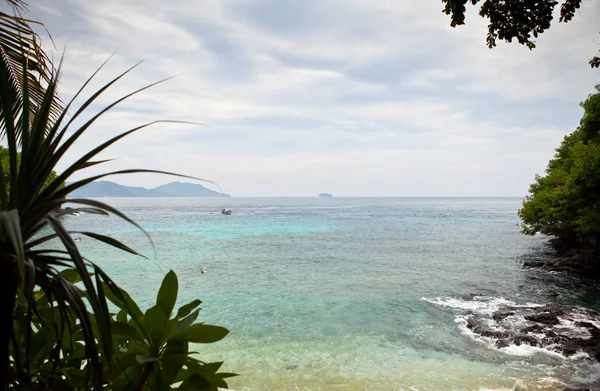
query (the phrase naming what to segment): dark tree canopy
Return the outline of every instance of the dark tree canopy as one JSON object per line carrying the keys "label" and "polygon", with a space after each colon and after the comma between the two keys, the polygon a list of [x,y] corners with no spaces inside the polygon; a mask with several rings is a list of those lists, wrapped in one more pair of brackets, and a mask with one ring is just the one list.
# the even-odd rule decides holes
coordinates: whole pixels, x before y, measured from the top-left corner
{"label": "dark tree canopy", "polygon": [[[489,48],[496,46],[497,39],[511,42],[515,39],[521,44],[533,49],[536,45],[534,39],[551,27],[555,7],[561,2],[553,0],[442,0],[445,5],[444,12],[451,16],[451,26],[463,25],[465,21],[466,3],[474,5],[482,2],[479,14],[483,17],[489,19],[487,42]],[[560,6],[560,22],[568,22],[572,20],[576,11],[580,7],[582,0],[564,0]],[[596,56],[590,60],[590,66],[595,67],[600,66],[600,58]]]}

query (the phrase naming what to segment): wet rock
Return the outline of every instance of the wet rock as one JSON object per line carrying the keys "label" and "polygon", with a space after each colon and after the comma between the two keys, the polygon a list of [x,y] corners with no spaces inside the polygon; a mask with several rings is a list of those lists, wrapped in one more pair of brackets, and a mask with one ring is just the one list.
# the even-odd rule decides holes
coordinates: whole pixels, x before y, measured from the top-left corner
{"label": "wet rock", "polygon": [[527,315],[526,314],[525,319],[531,321],[548,325],[556,325],[560,323],[559,319],[558,318],[555,314],[549,312],[545,312],[543,313],[538,313]]}
{"label": "wet rock", "polygon": [[563,346],[559,349],[562,354],[568,357],[573,355],[577,353],[578,351],[578,349],[576,347],[572,346]]}
{"label": "wet rock", "polygon": [[515,345],[519,346],[524,343],[525,343],[531,346],[536,346],[538,345],[538,341],[535,337],[528,335],[521,334],[512,338],[511,340]]}
{"label": "wet rock", "polygon": [[534,333],[541,333],[544,331],[544,327],[538,324],[533,324],[535,325],[528,326],[524,328],[523,328],[519,331],[523,334]]}
{"label": "wet rock", "polygon": [[589,329],[597,329],[597,327],[593,324],[589,322],[582,321],[578,321],[573,324],[578,327],[583,327]]}
{"label": "wet rock", "polygon": [[590,389],[584,388],[568,387],[567,387],[562,390],[564,391],[590,391]]}
{"label": "wet rock", "polygon": [[495,344],[498,349],[504,348],[509,346],[510,345],[508,341],[505,339],[498,339]]}
{"label": "wet rock", "polygon": [[[553,304],[542,306],[505,306],[501,307],[491,314],[475,311],[467,316],[465,310],[462,315],[466,316],[466,327],[479,336],[493,339],[496,347],[500,349],[514,344],[518,346],[527,345],[544,348],[568,356],[584,353],[580,358],[600,361],[600,327],[595,326],[600,320],[600,313],[590,309]],[[523,318],[531,323],[522,324]],[[569,327],[567,321],[572,322],[573,327]]]}
{"label": "wet rock", "polygon": [[511,336],[510,332],[498,330],[494,330],[489,328],[484,328],[486,329],[477,330],[478,334],[484,337],[493,338],[507,338]]}
{"label": "wet rock", "polygon": [[539,309],[539,311],[544,312],[548,312],[554,315],[559,316],[564,316],[567,312],[571,312],[572,308],[565,307],[557,304],[547,304],[546,306],[542,307],[534,307],[534,309]]}
{"label": "wet rock", "polygon": [[487,326],[482,319],[472,316],[467,319],[467,323],[466,327],[470,329],[475,331],[477,329],[487,328]]}
{"label": "wet rock", "polygon": [[564,244],[562,241],[550,240],[550,245],[557,251],[548,254],[549,259],[542,260],[538,259],[532,260],[528,260],[523,263],[523,268],[537,269],[550,272],[557,272],[567,274],[576,275],[587,278],[600,278],[600,261],[599,263],[600,246],[592,246],[582,247],[570,242]]}
{"label": "wet rock", "polygon": [[503,319],[509,316],[514,315],[515,315],[515,312],[514,311],[506,310],[500,310],[493,313],[492,318],[496,321],[502,320]]}
{"label": "wet rock", "polygon": [[523,265],[524,268],[543,268],[544,266],[547,262],[545,261],[535,261],[531,260],[533,261],[525,261]]}
{"label": "wet rock", "polygon": [[478,293],[468,293],[470,294],[465,294],[460,296],[461,299],[464,300],[474,300],[475,297],[480,296],[482,295]]}

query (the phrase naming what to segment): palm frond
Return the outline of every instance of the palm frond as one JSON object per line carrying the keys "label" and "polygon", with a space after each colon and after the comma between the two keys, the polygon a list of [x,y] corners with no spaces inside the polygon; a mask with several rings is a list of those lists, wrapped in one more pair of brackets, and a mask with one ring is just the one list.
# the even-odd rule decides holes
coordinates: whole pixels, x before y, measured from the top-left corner
{"label": "palm frond", "polygon": [[[11,86],[10,91],[13,103],[10,109],[18,120],[16,123],[21,123],[20,118],[26,116],[33,120],[33,107],[24,110],[24,101],[31,100],[32,106],[39,105],[43,99],[46,84],[51,79],[52,69],[52,63],[42,49],[39,37],[33,29],[32,25],[44,26],[42,23],[24,18],[22,14],[26,7],[24,1],[14,0],[8,0],[13,6],[14,14],[0,12],[0,60],[6,64],[8,71],[8,76],[7,80]],[[60,100],[53,102],[51,113],[54,119],[61,114],[62,104]],[[23,86],[25,82],[29,87],[29,97],[23,97]],[[3,113],[0,113],[0,129],[4,129],[5,123]],[[18,140],[23,131],[22,127],[17,127],[16,132]],[[2,110],[9,109],[3,106]]]}

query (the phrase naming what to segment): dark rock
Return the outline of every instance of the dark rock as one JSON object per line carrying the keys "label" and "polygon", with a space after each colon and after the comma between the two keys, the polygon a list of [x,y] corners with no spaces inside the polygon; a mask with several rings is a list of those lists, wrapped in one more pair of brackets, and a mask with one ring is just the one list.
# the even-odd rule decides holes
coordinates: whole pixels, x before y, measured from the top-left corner
{"label": "dark rock", "polygon": [[533,324],[535,325],[528,326],[526,327],[521,329],[520,332],[524,334],[531,333],[540,333],[544,331],[544,327],[538,324]]}
{"label": "dark rock", "polygon": [[539,313],[527,315],[525,317],[526,320],[549,325],[555,325],[560,323],[560,322],[556,315],[549,312],[545,312],[543,313]]}
{"label": "dark rock", "polygon": [[533,336],[520,334],[512,338],[511,340],[515,345],[519,346],[523,343],[527,343],[531,346],[537,346],[538,344],[538,340],[534,337]]}
{"label": "dark rock", "polygon": [[504,310],[500,310],[495,312],[494,313],[492,317],[492,318],[497,321],[501,320],[507,317],[515,314],[515,312],[514,311]]}
{"label": "dark rock", "polygon": [[547,262],[543,261],[525,261],[523,265],[523,267],[528,268],[543,268],[544,266]]}
{"label": "dark rock", "polygon": [[564,240],[550,240],[550,244],[557,251],[553,254],[547,254],[553,258],[545,260],[528,260],[523,263],[523,267],[528,268],[535,268],[546,271],[576,275],[587,278],[600,278],[600,246],[579,246],[576,241]]}
{"label": "dark rock", "polygon": [[511,336],[511,333],[506,331],[495,330],[488,328],[484,328],[486,329],[480,329],[476,330],[476,333],[484,337],[493,338],[507,338]]}
{"label": "dark rock", "polygon": [[582,321],[578,321],[573,324],[578,327],[583,327],[589,329],[597,329],[597,327],[591,323],[589,322]]}
{"label": "dark rock", "polygon": [[567,387],[562,390],[564,391],[590,391],[590,389],[584,388],[568,387]]}
{"label": "dark rock", "polygon": [[559,336],[551,329],[549,329],[545,331],[545,335],[550,338],[554,338]]}
{"label": "dark rock", "polygon": [[467,323],[466,327],[474,331],[479,328],[487,328],[487,324],[486,326],[483,321],[479,318],[472,316],[467,319]]}
{"label": "dark rock", "polygon": [[571,356],[577,353],[578,349],[576,347],[572,346],[564,346],[560,348],[560,349],[565,356]]}
{"label": "dark rock", "polygon": [[570,307],[566,307],[558,304],[548,304],[542,307],[533,307],[534,309],[538,309],[541,311],[545,312],[549,312],[555,315],[560,316],[564,315],[565,313],[569,312],[574,308]]}
{"label": "dark rock", "polygon": [[497,348],[501,348],[508,347],[510,345],[508,341],[505,339],[498,339],[495,344]]}

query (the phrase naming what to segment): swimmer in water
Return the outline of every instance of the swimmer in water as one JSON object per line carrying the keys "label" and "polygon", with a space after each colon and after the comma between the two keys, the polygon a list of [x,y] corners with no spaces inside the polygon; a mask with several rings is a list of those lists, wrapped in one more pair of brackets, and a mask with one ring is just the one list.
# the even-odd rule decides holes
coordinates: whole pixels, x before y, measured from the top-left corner
{"label": "swimmer in water", "polygon": [[204,267],[202,267],[201,272],[203,274],[207,272],[207,269]]}

